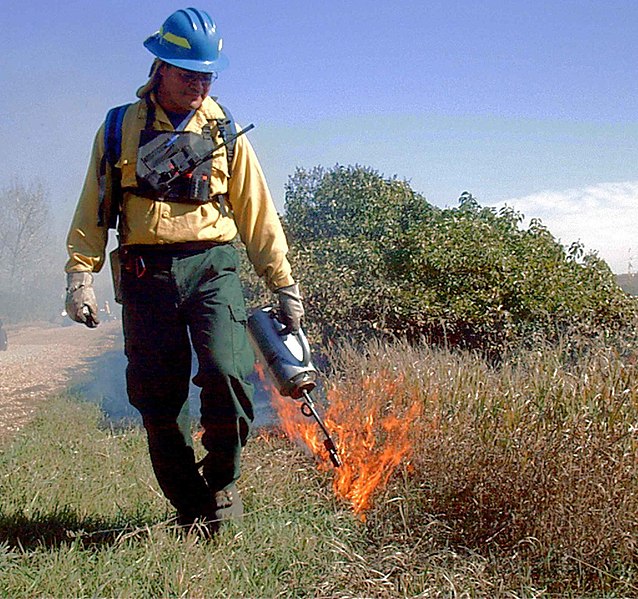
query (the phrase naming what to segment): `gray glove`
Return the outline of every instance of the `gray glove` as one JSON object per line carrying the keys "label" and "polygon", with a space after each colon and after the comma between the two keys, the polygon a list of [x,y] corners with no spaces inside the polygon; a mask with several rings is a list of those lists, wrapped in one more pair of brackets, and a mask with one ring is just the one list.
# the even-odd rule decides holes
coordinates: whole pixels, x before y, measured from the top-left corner
{"label": "gray glove", "polygon": [[276,290],[279,298],[279,316],[281,321],[285,326],[285,332],[296,334],[299,330],[301,326],[301,321],[304,315],[304,310],[301,295],[297,283],[289,286],[283,287]]}
{"label": "gray glove", "polygon": [[67,274],[67,283],[65,307],[68,316],[74,321],[85,324],[88,328],[95,328],[99,324],[98,315],[97,299],[92,285],[93,281],[93,277],[91,273],[87,272],[72,272]]}

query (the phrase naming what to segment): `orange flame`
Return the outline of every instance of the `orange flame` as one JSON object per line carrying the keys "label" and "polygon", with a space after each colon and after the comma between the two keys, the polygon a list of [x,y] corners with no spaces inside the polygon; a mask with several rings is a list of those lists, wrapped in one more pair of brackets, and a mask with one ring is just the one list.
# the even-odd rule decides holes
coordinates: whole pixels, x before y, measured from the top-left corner
{"label": "orange flame", "polygon": [[[337,496],[350,502],[355,513],[365,520],[364,513],[370,508],[375,491],[384,487],[401,462],[409,460],[412,447],[410,436],[411,424],[422,415],[423,400],[407,387],[401,375],[393,375],[388,371],[381,371],[358,382],[347,382],[340,385],[332,385],[327,394],[329,404],[324,417],[325,423],[337,446],[343,465],[334,470],[333,490]],[[313,419],[302,417],[300,410],[300,404],[289,398],[283,398],[272,385],[267,385],[274,407],[279,415],[281,428],[291,440],[303,443],[312,454],[321,458],[319,466],[322,470],[332,469],[323,444],[323,434]],[[265,382],[263,371],[258,363],[258,375]]]}

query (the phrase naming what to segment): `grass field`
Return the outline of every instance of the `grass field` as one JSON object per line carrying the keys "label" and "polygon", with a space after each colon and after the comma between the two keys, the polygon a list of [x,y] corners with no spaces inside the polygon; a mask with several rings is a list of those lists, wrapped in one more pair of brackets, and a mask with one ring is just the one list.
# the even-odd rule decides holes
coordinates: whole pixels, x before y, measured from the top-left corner
{"label": "grass field", "polygon": [[[471,354],[370,344],[364,352],[343,351],[327,387],[329,401],[326,416],[348,467],[337,481],[334,472],[274,431],[256,433],[247,447],[240,485],[247,513],[242,521],[228,525],[213,539],[183,534],[173,525],[171,511],[158,489],[148,463],[144,433],[138,428],[111,430],[98,408],[74,397],[52,397],[33,424],[0,450],[0,596],[14,597],[638,597],[637,561],[638,503],[638,382],[634,352],[604,346],[544,348],[516,353],[495,369]],[[349,490],[377,475],[362,464],[383,465],[382,455],[400,450],[400,459],[388,461],[363,506]]]}

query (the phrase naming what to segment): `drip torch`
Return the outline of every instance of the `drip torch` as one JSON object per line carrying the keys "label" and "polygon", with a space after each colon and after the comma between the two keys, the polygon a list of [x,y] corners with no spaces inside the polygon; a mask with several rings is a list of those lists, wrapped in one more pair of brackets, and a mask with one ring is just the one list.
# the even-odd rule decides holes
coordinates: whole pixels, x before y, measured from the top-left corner
{"label": "drip torch", "polygon": [[302,328],[295,334],[288,333],[285,326],[278,320],[276,311],[271,307],[264,307],[254,311],[248,320],[249,337],[260,360],[281,394],[302,401],[301,411],[304,416],[314,418],[324,434],[324,444],[333,465],[338,468],[341,464],[336,447],[323,421],[317,411],[311,393],[316,386],[317,372],[311,361],[309,345]]}

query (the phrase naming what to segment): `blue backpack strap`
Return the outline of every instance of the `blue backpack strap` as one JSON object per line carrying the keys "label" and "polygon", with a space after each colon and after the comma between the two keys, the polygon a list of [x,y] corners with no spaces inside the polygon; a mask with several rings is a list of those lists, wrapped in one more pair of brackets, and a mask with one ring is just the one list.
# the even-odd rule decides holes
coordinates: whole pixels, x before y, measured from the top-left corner
{"label": "blue backpack strap", "polygon": [[[237,134],[237,128],[236,123],[231,113],[225,106],[218,104],[226,117],[223,119],[215,119],[221,137],[224,142],[231,136]],[[235,149],[236,139],[233,139],[226,147],[228,163],[229,178],[232,174],[232,165]]]}
{"label": "blue backpack strap", "polygon": [[[107,113],[104,125],[104,153],[100,164],[99,185],[98,226],[107,226],[114,229],[116,228],[122,198],[121,183],[121,171],[115,166],[120,159],[122,142],[122,123],[126,111],[131,103],[111,108]],[[110,196],[107,202],[107,173],[110,174]]]}

